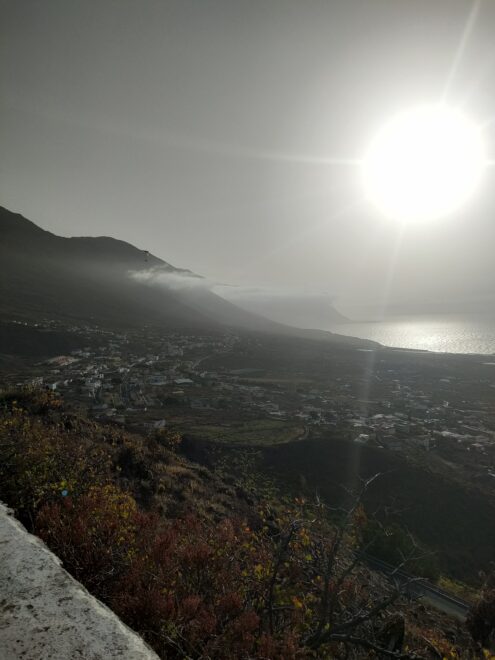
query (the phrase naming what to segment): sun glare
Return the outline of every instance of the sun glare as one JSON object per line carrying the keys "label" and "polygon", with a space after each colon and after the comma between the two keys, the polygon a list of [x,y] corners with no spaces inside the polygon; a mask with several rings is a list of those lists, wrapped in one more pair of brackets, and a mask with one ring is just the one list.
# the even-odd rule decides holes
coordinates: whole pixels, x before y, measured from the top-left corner
{"label": "sun glare", "polygon": [[363,176],[368,199],[386,215],[403,222],[431,220],[445,215],[459,207],[474,191],[480,179],[485,162],[480,132],[476,126],[456,110],[441,106],[425,106],[398,115],[383,127],[372,142],[363,162]]}

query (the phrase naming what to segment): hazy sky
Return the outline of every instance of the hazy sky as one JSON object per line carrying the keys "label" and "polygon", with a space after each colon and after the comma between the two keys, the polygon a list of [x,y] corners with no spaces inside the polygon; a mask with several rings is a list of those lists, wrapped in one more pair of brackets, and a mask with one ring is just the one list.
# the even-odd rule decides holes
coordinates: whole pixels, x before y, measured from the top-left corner
{"label": "hazy sky", "polygon": [[[373,303],[387,296],[407,309],[442,300],[449,305],[495,298],[495,171],[488,173],[477,196],[454,215],[427,225],[409,227],[399,243],[398,225],[382,217],[363,200],[362,184],[356,164],[318,162],[327,159],[359,159],[379,126],[398,110],[438,100],[448,85],[448,100],[477,122],[495,121],[495,1],[485,0],[476,5],[466,0],[77,0],[0,0],[0,154],[0,203],[27,216],[45,228],[62,235],[113,235],[149,250],[173,264],[193,270],[219,282],[334,293],[342,310]],[[495,123],[484,130],[488,154],[495,158]],[[469,15],[475,19],[460,51]]]}

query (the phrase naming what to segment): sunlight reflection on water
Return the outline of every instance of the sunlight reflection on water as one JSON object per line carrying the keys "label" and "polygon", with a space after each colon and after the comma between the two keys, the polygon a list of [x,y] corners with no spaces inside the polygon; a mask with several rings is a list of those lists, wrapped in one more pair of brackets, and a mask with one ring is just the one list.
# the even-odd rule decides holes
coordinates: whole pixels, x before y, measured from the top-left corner
{"label": "sunlight reflection on water", "polygon": [[329,329],[337,333],[376,341],[386,346],[443,352],[460,353],[495,354],[495,318],[481,318],[473,317],[461,319],[450,317],[419,317],[394,319],[378,322],[340,324]]}

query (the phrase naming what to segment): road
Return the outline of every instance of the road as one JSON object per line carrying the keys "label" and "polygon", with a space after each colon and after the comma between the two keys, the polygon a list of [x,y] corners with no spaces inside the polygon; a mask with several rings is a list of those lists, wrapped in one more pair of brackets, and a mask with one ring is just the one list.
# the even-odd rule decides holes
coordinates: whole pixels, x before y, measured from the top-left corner
{"label": "road", "polygon": [[[464,621],[470,608],[470,604],[449,593],[422,579],[422,580],[409,585],[406,591],[412,598],[420,598],[424,602],[449,615]],[[389,576],[395,571],[395,567],[376,558],[367,555],[362,558],[370,567],[383,573]],[[403,571],[398,571],[394,573],[394,577],[403,583],[415,579],[415,577]]]}

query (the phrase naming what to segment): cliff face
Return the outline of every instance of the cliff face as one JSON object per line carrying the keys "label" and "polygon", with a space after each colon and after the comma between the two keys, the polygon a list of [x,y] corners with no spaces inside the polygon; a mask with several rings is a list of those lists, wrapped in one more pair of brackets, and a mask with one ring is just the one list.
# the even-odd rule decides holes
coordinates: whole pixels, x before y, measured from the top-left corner
{"label": "cliff face", "polygon": [[0,503],[0,657],[4,660],[16,660],[21,657],[27,660],[58,660],[81,657],[90,660],[119,658],[119,660],[157,660],[158,656],[110,610],[90,594],[62,568],[61,563],[39,539],[28,533],[20,523],[11,516],[4,505]]}

